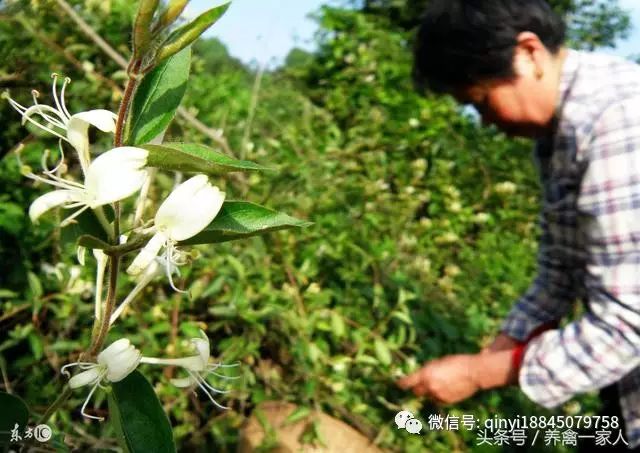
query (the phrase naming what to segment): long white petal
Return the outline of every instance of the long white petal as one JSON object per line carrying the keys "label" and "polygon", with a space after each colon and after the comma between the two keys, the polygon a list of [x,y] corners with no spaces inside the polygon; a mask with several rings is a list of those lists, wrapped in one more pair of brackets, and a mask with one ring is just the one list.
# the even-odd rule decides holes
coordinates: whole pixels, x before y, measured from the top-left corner
{"label": "long white petal", "polygon": [[164,359],[166,358],[146,357],[141,357],[140,363],[152,364],[152,365],[175,366],[179,366],[189,370],[202,371],[203,369],[202,358],[199,356],[187,356],[189,357],[174,358]]}
{"label": "long white petal", "polygon": [[114,132],[116,127],[116,117],[111,111],[99,109],[79,113],[72,115],[67,124],[67,139],[71,145],[75,148],[78,153],[82,167],[85,172],[90,162],[88,133],[88,126],[92,125],[105,132]]}
{"label": "long white petal", "polygon": [[97,157],[88,168],[85,180],[85,186],[92,208],[124,199],[139,190],[147,177],[147,172],[144,167],[148,153],[145,149],[131,147],[119,147],[111,150]]}
{"label": "long white petal", "polygon": [[187,377],[185,378],[176,378],[170,379],[170,382],[175,386],[180,388],[184,388],[189,387],[198,382],[191,377]]}
{"label": "long white petal", "polygon": [[53,208],[73,202],[81,201],[81,194],[76,191],[69,190],[63,189],[65,190],[56,190],[47,193],[35,199],[30,206],[29,211],[29,215],[33,223],[35,223],[41,215]]}
{"label": "long white petal", "polygon": [[69,386],[73,389],[77,388],[94,383],[99,378],[101,374],[104,370],[103,367],[95,366],[72,377],[69,381]]}
{"label": "long white petal", "polygon": [[67,125],[67,130],[66,132],[67,140],[73,147],[76,150],[83,172],[86,173],[90,163],[88,131],[89,124],[85,121],[76,118],[73,123],[69,122]]}
{"label": "long white petal", "polygon": [[166,232],[171,239],[177,241],[188,239],[203,230],[213,220],[220,210],[226,194],[210,184],[207,175],[196,175],[178,186],[161,205],[155,217],[155,224],[158,229]]}
{"label": "long white petal", "polygon": [[116,128],[117,115],[110,111],[103,109],[96,109],[83,112],[80,112],[71,116],[68,125],[68,129],[71,129],[81,122],[87,123],[107,133],[114,133]]}
{"label": "long white petal", "polygon": [[156,233],[139,253],[127,269],[127,273],[130,275],[137,275],[148,268],[151,262],[155,259],[163,245],[165,245],[167,241],[167,237],[162,233]]}
{"label": "long white petal", "polygon": [[101,352],[97,355],[97,363],[104,365],[108,365],[119,354],[129,348],[130,344],[129,340],[125,338],[121,338],[111,344]]}
{"label": "long white petal", "polygon": [[131,373],[139,364],[141,357],[141,352],[131,345],[129,348],[116,356],[113,362],[108,364],[107,379],[112,382],[117,382],[123,379]]}
{"label": "long white petal", "polygon": [[210,355],[210,343],[208,338],[205,332],[200,328],[200,334],[201,338],[194,338],[190,340],[198,352],[205,366],[208,364]]}

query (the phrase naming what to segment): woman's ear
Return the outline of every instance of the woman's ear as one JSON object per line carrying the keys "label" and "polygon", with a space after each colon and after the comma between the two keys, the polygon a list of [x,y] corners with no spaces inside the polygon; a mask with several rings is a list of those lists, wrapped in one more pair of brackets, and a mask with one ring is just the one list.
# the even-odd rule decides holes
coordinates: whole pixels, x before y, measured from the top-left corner
{"label": "woman's ear", "polygon": [[514,71],[517,76],[527,76],[532,77],[538,80],[544,76],[545,62],[548,56],[548,52],[546,48],[535,33],[526,31],[518,34],[516,38],[517,42],[514,53]]}
{"label": "woman's ear", "polygon": [[516,47],[514,54],[513,63],[513,67],[515,75],[519,77],[532,78],[537,76],[539,70],[528,52],[524,51],[520,48]]}

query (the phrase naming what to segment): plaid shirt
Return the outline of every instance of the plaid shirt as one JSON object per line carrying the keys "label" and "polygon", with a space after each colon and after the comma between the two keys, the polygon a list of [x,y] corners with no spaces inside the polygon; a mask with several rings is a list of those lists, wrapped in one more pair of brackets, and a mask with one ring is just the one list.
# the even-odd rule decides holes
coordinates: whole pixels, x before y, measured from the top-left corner
{"label": "plaid shirt", "polygon": [[[512,309],[501,328],[505,333],[521,341],[540,325],[557,321],[571,312],[577,299],[585,302],[585,314],[561,328],[549,330],[536,337],[527,345],[519,374],[519,385],[529,398],[547,408],[554,408],[577,394],[595,390],[617,382],[620,395],[620,403],[626,426],[625,438],[631,448],[640,445],[640,66],[619,58],[569,50],[562,72],[555,127],[551,137],[537,141],[535,157],[544,189],[544,196],[540,222],[542,231],[538,255],[538,274],[531,286]],[[614,430],[610,441],[615,441],[617,434]]]}

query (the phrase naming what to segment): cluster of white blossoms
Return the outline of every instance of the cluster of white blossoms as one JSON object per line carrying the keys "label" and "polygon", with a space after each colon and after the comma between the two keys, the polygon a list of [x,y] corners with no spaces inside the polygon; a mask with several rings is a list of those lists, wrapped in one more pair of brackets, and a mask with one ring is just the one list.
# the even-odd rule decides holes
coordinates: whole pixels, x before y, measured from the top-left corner
{"label": "cluster of white blossoms", "polygon": [[[107,231],[112,228],[102,210],[103,206],[124,200],[138,192],[144,185],[149,183],[150,173],[146,167],[148,151],[140,147],[122,146],[103,152],[92,160],[88,134],[89,125],[107,133],[115,133],[117,116],[108,110],[91,110],[70,115],[65,103],[65,89],[71,81],[66,77],[58,94],[59,76],[53,73],[53,106],[38,103],[39,92],[32,91],[34,105],[27,108],[10,98],[7,93],[2,94],[22,117],[22,124],[30,123],[59,139],[60,160],[52,169],[48,165],[48,151],[42,156],[42,174],[33,173],[27,166],[22,165],[24,175],[33,180],[53,186],[53,190],[37,198],[29,207],[29,216],[34,223],[46,212],[59,207],[75,211],[61,222],[62,227],[72,222],[86,210],[92,209]],[[177,248],[179,242],[191,238],[209,225],[220,211],[225,199],[225,193],[211,184],[207,175],[199,174],[178,185],[157,209],[153,222],[132,231],[142,235],[151,235],[149,241],[140,251],[128,268],[127,273],[137,278],[136,286],[114,311],[109,320],[111,325],[137,295],[156,277],[165,272],[172,288],[177,291],[171,276],[178,271],[178,267],[186,262],[184,253]],[[209,341],[205,333],[201,331],[201,337],[190,340],[198,353],[193,356],[169,359],[145,357],[125,338],[117,340],[103,350],[97,357],[96,362],[75,362],[62,367],[62,372],[68,375],[67,368],[76,366],[82,371],[69,379],[70,388],[92,387],[80,411],[88,418],[101,419],[84,413],[86,406],[98,386],[122,380],[142,363],[160,365],[181,366],[187,373],[188,377],[171,380],[176,386],[183,387],[198,385],[217,406],[225,408],[214,400],[213,393],[226,393],[210,385],[205,378],[210,374],[227,379],[233,378],[213,371],[219,368],[238,366],[210,362]],[[97,262],[95,315],[98,320],[103,315],[102,293],[107,257],[102,250],[92,250]],[[83,181],[79,182],[64,175],[68,169],[64,149],[65,143],[74,149],[82,169]],[[84,265],[84,247],[78,249],[78,260]],[[120,243],[126,243],[127,238],[123,236]]]}
{"label": "cluster of white blossoms", "polygon": [[102,418],[90,415],[85,412],[86,407],[93,394],[98,386],[103,387],[103,383],[112,383],[120,381],[126,377],[142,363],[154,365],[173,366],[181,367],[188,375],[183,378],[171,379],[172,384],[178,387],[188,387],[199,386],[213,403],[221,409],[229,409],[215,400],[214,394],[223,394],[229,391],[213,387],[207,380],[208,375],[213,375],[221,379],[237,379],[239,376],[228,376],[217,372],[215,370],[239,366],[239,363],[227,364],[214,362],[210,355],[210,342],[204,331],[200,330],[200,337],[191,339],[196,355],[177,358],[168,358],[146,357],[125,338],[115,341],[98,354],[96,362],[73,362],[62,367],[61,372],[69,376],[67,368],[76,366],[83,370],[69,379],[69,386],[74,389],[86,386],[92,386],[81,408],[82,415],[88,418],[102,420]]}

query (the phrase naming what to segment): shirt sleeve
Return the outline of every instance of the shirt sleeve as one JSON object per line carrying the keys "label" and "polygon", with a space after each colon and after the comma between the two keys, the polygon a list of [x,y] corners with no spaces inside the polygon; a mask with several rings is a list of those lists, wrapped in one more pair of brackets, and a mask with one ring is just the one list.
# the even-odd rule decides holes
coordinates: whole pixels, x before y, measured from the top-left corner
{"label": "shirt sleeve", "polygon": [[635,97],[621,102],[608,109],[594,125],[592,138],[585,148],[586,168],[578,196],[577,209],[581,227],[578,234],[584,235],[587,257],[584,282],[587,292],[587,310],[585,315],[562,328],[548,331],[531,341],[526,348],[519,376],[519,383],[525,394],[534,401],[548,408],[554,407],[566,401],[576,394],[601,388],[621,379],[640,364],[640,98]]}
{"label": "shirt sleeve", "polygon": [[571,309],[575,296],[566,268],[562,265],[560,260],[555,257],[553,240],[548,228],[544,208],[539,222],[542,233],[539,241],[538,256],[537,261],[538,265],[537,276],[523,296],[517,301],[502,324],[501,331],[519,341],[524,341],[537,328],[545,324],[557,322],[567,314]]}

